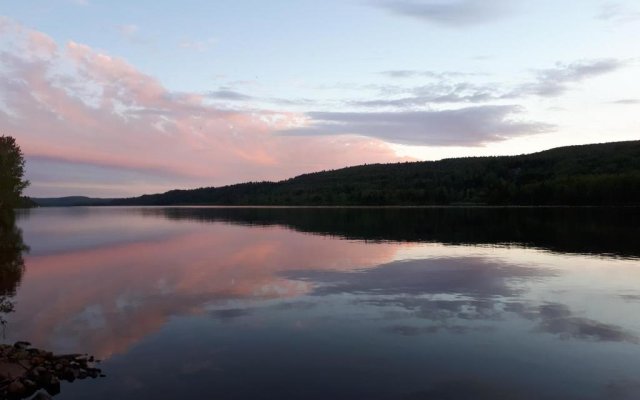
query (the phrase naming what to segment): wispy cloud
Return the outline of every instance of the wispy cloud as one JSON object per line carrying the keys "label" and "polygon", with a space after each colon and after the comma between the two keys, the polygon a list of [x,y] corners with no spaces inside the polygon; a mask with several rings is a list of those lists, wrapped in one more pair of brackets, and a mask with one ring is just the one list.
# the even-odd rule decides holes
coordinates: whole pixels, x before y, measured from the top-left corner
{"label": "wispy cloud", "polygon": [[132,44],[137,45],[143,45],[147,46],[152,44],[154,40],[143,32],[142,28],[136,24],[130,23],[116,26],[116,30],[119,36],[123,39]]}
{"label": "wispy cloud", "polygon": [[[472,83],[479,81],[475,77],[487,76],[479,73],[422,71],[414,70],[392,70],[381,72],[386,76],[397,79],[412,78],[425,78],[433,81],[427,84],[410,87],[397,85],[377,85],[380,95],[376,97],[350,101],[350,105],[358,107],[412,109],[443,103],[460,104],[483,104],[520,99],[530,96],[549,97],[559,97],[586,80],[617,71],[627,65],[627,61],[614,59],[595,59],[593,60],[582,60],[571,63],[557,63],[554,67],[535,71],[532,79],[521,84],[495,83]],[[622,100],[619,102],[629,104],[629,100]]]}
{"label": "wispy cloud", "polygon": [[483,76],[487,74],[476,72],[464,72],[452,71],[438,72],[426,70],[388,70],[380,73],[383,75],[392,78],[413,78],[418,77],[425,78],[442,79],[479,76]]}
{"label": "wispy cloud", "polygon": [[179,47],[185,49],[194,50],[199,52],[203,52],[208,50],[216,44],[217,40],[214,38],[210,38],[203,40],[183,40],[179,43]]}
{"label": "wispy cloud", "polygon": [[597,19],[605,21],[609,21],[619,23],[630,22],[640,20],[640,13],[637,9],[633,9],[629,7],[619,3],[610,2],[602,5],[596,17]]}
{"label": "wispy cloud", "polygon": [[420,19],[428,22],[447,26],[460,27],[476,25],[487,23],[500,19],[508,15],[512,12],[514,2],[505,0],[386,0],[372,3],[395,14]]}
{"label": "wispy cloud", "polygon": [[477,85],[466,82],[450,83],[446,81],[409,88],[397,88],[393,90],[386,89],[387,94],[397,91],[399,95],[393,97],[358,100],[350,102],[351,105],[362,107],[382,107],[405,108],[423,107],[430,104],[449,103],[481,103],[496,99],[500,97],[500,93],[496,91],[495,85]]}
{"label": "wispy cloud", "polygon": [[567,64],[558,63],[555,67],[537,71],[536,80],[522,85],[510,94],[510,96],[519,96],[530,94],[546,97],[554,97],[562,95],[570,89],[572,85],[583,81],[587,79],[592,78],[619,70],[626,65],[625,61],[614,59],[598,59],[594,60],[585,60]]}
{"label": "wispy cloud", "polygon": [[251,100],[255,97],[235,91],[229,88],[220,88],[220,89],[208,92],[207,92],[206,96],[212,99],[220,100],[235,101],[246,101]]}
{"label": "wispy cloud", "polygon": [[120,25],[117,27],[118,31],[122,36],[126,38],[130,38],[134,36],[138,33],[140,29],[137,25],[133,24],[123,24],[125,25]]}
{"label": "wispy cloud", "polygon": [[449,110],[432,111],[368,112],[317,112],[307,113],[310,120],[307,126],[283,131],[289,135],[325,135],[354,134],[382,139],[386,141],[403,144],[446,146],[475,146],[519,136],[530,135],[549,131],[553,129],[552,125],[536,122],[519,121],[516,116],[523,110],[519,106],[508,105],[494,106],[488,105]]}
{"label": "wispy cloud", "polygon": [[621,99],[610,102],[613,104],[626,105],[633,105],[640,104],[640,99]]}

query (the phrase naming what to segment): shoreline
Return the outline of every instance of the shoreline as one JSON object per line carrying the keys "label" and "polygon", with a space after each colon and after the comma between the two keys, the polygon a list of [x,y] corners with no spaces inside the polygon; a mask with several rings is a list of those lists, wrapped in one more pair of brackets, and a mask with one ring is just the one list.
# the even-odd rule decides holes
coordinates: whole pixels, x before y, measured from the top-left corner
{"label": "shoreline", "polygon": [[0,344],[0,397],[7,399],[24,399],[28,398],[41,400],[48,399],[60,392],[60,385],[61,381],[73,382],[77,379],[81,379],[104,377],[101,370],[94,365],[100,361],[86,354],[74,354],[56,355],[51,352],[31,347],[31,343],[19,341],[12,345]]}

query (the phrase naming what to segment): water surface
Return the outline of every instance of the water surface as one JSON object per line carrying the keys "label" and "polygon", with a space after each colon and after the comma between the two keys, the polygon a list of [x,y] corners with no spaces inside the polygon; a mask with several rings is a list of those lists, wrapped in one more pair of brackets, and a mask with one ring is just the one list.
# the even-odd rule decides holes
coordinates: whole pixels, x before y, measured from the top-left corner
{"label": "water surface", "polygon": [[31,249],[23,254],[24,272],[2,275],[4,289],[14,295],[15,312],[6,315],[5,341],[28,340],[36,346],[62,353],[91,353],[104,360],[101,366],[107,378],[63,384],[59,399],[170,399],[183,397],[229,399],[637,399],[640,395],[640,214],[637,209],[477,209],[130,208],[36,209],[18,216],[17,229],[2,240],[22,240]]}

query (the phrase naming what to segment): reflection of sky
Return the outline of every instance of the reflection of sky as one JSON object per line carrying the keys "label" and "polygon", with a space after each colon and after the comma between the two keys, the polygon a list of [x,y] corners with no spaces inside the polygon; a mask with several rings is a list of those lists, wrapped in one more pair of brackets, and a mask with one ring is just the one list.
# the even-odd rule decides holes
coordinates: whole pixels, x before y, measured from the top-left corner
{"label": "reflection of sky", "polygon": [[[106,207],[97,209],[91,209],[83,207],[72,208],[29,209],[27,216],[33,214],[33,218],[19,216],[25,242],[34,243],[30,248],[30,255],[38,255],[56,253],[66,253],[77,250],[96,248],[105,248],[135,242],[147,242],[158,241],[177,235],[185,230],[185,224],[176,223],[143,217],[139,212],[125,208],[115,209]],[[64,224],[59,223],[61,219],[65,220]]]}
{"label": "reflection of sky", "polygon": [[239,398],[262,398],[266,392],[277,398],[449,398],[510,399],[631,399],[639,386],[634,374],[640,367],[640,324],[635,317],[640,306],[637,261],[558,254],[530,249],[451,246],[411,243],[369,243],[301,233],[279,227],[253,227],[171,220],[123,209],[66,210],[38,210],[18,221],[33,252],[26,257],[26,272],[16,298],[17,312],[9,317],[7,340],[27,339],[37,345],[57,351],[90,352],[106,359],[107,379],[65,386],[61,398],[168,398],[205,393],[223,398],[231,392]]}

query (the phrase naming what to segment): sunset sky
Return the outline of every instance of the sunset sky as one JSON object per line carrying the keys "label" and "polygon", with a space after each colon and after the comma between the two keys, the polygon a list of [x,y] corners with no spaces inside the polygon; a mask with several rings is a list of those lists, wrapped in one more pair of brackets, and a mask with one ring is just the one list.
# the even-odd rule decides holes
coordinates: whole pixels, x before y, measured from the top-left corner
{"label": "sunset sky", "polygon": [[522,154],[564,145],[639,139],[640,135],[640,9],[639,1],[571,0],[278,0],[160,1],[28,0],[0,3],[0,133],[16,137],[27,158],[28,195],[41,197],[75,195],[114,197],[250,181],[282,179],[303,173],[358,164],[480,155]]}

